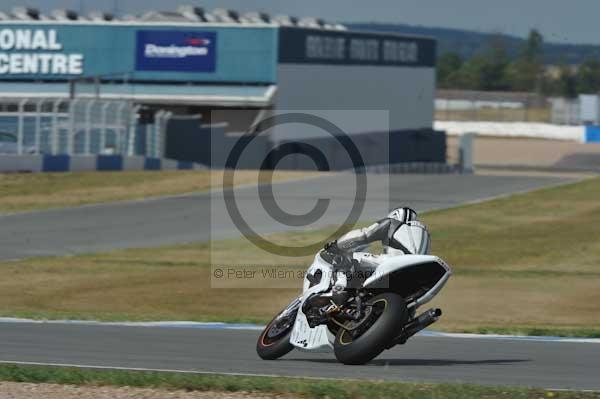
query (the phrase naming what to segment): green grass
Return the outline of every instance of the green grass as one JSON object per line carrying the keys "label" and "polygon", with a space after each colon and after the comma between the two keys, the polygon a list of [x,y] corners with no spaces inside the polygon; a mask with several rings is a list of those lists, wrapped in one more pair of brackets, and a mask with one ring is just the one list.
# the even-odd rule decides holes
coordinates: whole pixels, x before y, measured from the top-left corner
{"label": "green grass", "polygon": [[481,108],[476,110],[451,110],[437,109],[435,112],[435,119],[442,121],[487,121],[510,122],[542,122],[549,123],[551,119],[551,108],[546,108],[512,109]]}
{"label": "green grass", "polygon": [[258,377],[230,376],[214,374],[207,375],[113,370],[101,370],[66,368],[39,366],[4,365],[0,367],[0,380],[16,382],[68,384],[77,385],[145,387],[171,390],[226,392],[245,392],[279,394],[305,398],[327,398],[346,399],[379,398],[416,399],[435,398],[454,399],[485,398],[536,399],[546,398],[569,399],[579,398],[584,399],[593,399],[600,398],[600,393],[555,391],[541,389],[498,387],[462,384],[429,384],[361,381],[349,381],[272,377]]}
{"label": "green grass", "polygon": [[[444,317],[433,327],[444,331],[600,337],[600,179],[596,178],[572,184],[426,214],[422,217],[432,233],[433,253],[442,257],[453,267],[454,275],[432,305],[444,309]],[[272,282],[258,279],[225,283],[222,289],[211,283],[211,263],[233,268],[251,265],[287,267],[291,270],[305,270],[312,257],[288,258],[267,254],[243,239],[228,240],[146,249],[133,249],[81,256],[40,258],[0,263],[3,273],[0,283],[0,315],[49,319],[142,320],[169,320],[266,322],[300,292],[301,280],[286,281],[277,289]],[[330,228],[317,231],[301,231],[270,236],[275,242],[299,246],[328,236],[334,229]]]}
{"label": "green grass", "polygon": [[[108,172],[40,173],[21,174],[17,173],[0,173],[0,213],[30,211],[124,200],[131,200],[170,195],[175,195],[208,190],[217,187],[221,187],[223,182],[223,172],[216,170],[198,170],[192,171],[176,170],[174,171],[130,171]],[[234,184],[253,184],[258,182],[258,171],[236,171]],[[274,174],[273,180],[282,180],[297,179],[315,174],[310,172],[298,171],[279,171]]]}

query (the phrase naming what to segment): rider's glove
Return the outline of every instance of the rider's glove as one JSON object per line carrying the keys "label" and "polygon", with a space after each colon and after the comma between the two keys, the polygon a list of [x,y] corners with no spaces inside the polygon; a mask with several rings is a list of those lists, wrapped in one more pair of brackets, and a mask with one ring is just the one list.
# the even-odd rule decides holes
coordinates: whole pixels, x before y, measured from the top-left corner
{"label": "rider's glove", "polygon": [[337,243],[337,241],[332,241],[325,244],[324,249],[326,251],[332,254],[341,254],[342,252],[338,246]]}
{"label": "rider's glove", "polygon": [[345,272],[347,275],[347,279],[350,279],[357,269],[357,266],[360,264],[355,259],[342,255],[336,255],[333,260],[332,264],[334,268],[334,272]]}
{"label": "rider's glove", "polygon": [[334,268],[334,271],[341,271],[352,272],[355,267],[355,261],[348,253],[344,251],[337,245],[337,241],[333,241],[328,243],[324,247],[325,251],[332,255],[331,263]]}

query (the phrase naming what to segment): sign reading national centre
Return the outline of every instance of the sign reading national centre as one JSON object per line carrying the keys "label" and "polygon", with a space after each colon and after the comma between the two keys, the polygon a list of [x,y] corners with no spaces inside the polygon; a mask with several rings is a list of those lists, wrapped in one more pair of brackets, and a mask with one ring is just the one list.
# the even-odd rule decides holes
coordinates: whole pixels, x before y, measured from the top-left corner
{"label": "sign reading national centre", "polygon": [[136,55],[136,70],[141,71],[199,72],[214,72],[216,67],[216,41],[217,37],[215,32],[193,31],[142,30],[137,32]]}
{"label": "sign reading national centre", "polygon": [[55,29],[0,29],[0,76],[21,75],[83,75],[84,56],[80,53],[65,53],[61,42]]}

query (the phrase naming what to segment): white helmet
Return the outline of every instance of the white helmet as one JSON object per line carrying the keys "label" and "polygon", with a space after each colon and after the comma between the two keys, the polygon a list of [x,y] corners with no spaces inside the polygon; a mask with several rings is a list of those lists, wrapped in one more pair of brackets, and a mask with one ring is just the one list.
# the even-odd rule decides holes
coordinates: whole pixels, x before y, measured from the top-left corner
{"label": "white helmet", "polygon": [[417,212],[412,209],[408,207],[398,207],[393,210],[388,214],[388,218],[397,220],[404,223],[407,223],[411,221],[417,221],[418,217]]}
{"label": "white helmet", "polygon": [[393,210],[387,217],[402,222],[402,224],[394,233],[391,239],[394,243],[384,248],[384,252],[391,255],[428,254],[430,247],[430,237],[426,227],[418,221],[418,215],[413,209],[406,207],[400,207]]}
{"label": "white helmet", "polygon": [[417,221],[411,221],[402,225],[394,232],[392,240],[393,244],[386,249],[386,253],[396,255],[402,254],[407,255],[424,255],[429,254],[430,248],[430,236],[426,227],[421,223]]}

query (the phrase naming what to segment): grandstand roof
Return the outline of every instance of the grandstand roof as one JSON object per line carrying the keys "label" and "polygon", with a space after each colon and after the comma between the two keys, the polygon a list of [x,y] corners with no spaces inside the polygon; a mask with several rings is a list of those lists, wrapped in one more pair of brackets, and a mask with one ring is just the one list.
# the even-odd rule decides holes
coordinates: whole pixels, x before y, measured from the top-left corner
{"label": "grandstand roof", "polygon": [[311,17],[299,18],[293,16],[283,15],[272,17],[268,13],[255,11],[243,13],[234,10],[218,8],[207,13],[203,8],[189,5],[182,5],[173,10],[147,10],[137,15],[127,15],[117,16],[107,12],[94,10],[87,15],[81,15],[74,10],[58,9],[51,11],[49,15],[42,14],[38,9],[22,6],[13,8],[10,12],[0,10],[0,22],[32,22],[41,21],[46,22],[57,21],[63,23],[77,23],[86,22],[116,24],[125,22],[150,23],[158,22],[208,24],[233,24],[247,26],[268,24],[278,26],[295,26],[315,29],[334,30],[346,30],[346,27],[338,23],[331,23],[318,18]]}

